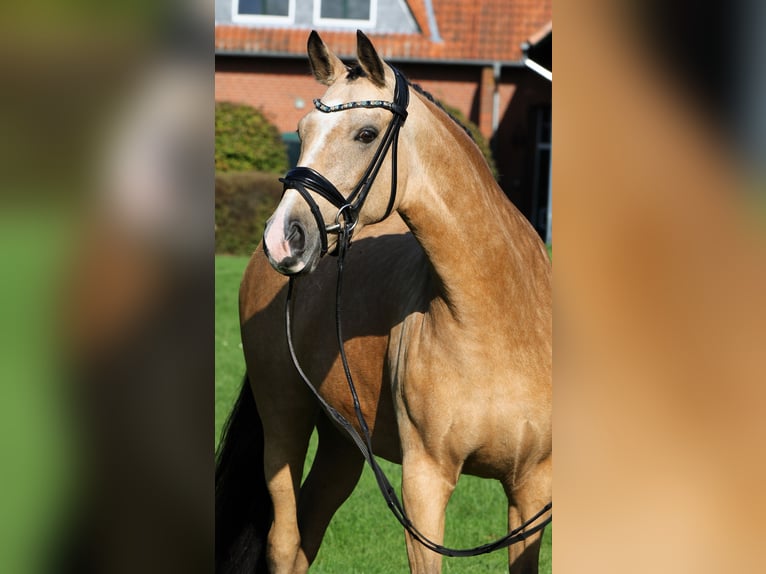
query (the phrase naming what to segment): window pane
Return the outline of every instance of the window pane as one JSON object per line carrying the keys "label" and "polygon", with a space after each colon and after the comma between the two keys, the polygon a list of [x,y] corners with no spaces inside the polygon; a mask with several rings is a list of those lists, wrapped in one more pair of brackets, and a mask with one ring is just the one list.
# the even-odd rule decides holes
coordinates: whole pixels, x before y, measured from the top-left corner
{"label": "window pane", "polygon": [[289,0],[239,0],[238,9],[238,14],[257,15],[289,16]]}
{"label": "window pane", "polygon": [[343,19],[370,20],[370,0],[321,0],[321,10],[320,12],[321,18]]}

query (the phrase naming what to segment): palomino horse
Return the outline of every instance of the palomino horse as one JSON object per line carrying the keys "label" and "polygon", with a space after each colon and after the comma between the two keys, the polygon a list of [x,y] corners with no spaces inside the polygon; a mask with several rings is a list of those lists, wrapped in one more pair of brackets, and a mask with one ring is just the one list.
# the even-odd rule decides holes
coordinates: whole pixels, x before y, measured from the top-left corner
{"label": "palomino horse", "polygon": [[[328,89],[298,126],[302,144],[299,167],[286,175],[284,194],[245,273],[240,292],[242,335],[248,377],[228,422],[216,469],[216,562],[219,571],[305,572],[315,557],[330,519],[356,485],[364,460],[352,441],[326,414],[292,366],[283,329],[288,275],[294,276],[292,332],[297,358],[324,400],[352,422],[359,431],[334,336],[336,275],[333,258],[321,258],[353,230],[354,242],[346,257],[341,319],[346,351],[375,454],[402,464],[402,498],[408,516],[423,535],[440,544],[443,538],[445,509],[461,472],[501,481],[507,495],[509,529],[517,528],[551,501],[551,378],[552,350],[550,262],[538,235],[498,188],[477,146],[443,110],[403,81],[399,73],[382,62],[368,38],[358,33],[358,66],[346,67],[313,32],[307,46],[314,77]],[[509,572],[537,572],[541,532],[509,547]],[[440,572],[442,558],[406,534],[407,552],[412,573]],[[320,434],[317,455],[304,485],[300,484],[309,438],[315,426]],[[339,209],[335,197],[354,203]]]}

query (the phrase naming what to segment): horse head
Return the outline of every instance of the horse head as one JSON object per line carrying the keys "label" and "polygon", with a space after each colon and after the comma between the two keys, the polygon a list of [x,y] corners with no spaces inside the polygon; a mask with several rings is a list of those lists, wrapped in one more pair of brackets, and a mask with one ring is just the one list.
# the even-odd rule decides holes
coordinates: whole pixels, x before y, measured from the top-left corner
{"label": "horse head", "polygon": [[397,70],[383,63],[369,39],[362,32],[357,33],[357,65],[347,67],[324,43],[316,32],[312,32],[308,41],[308,55],[314,77],[328,88],[322,98],[314,101],[315,108],[300,120],[298,128],[302,149],[297,166],[284,176],[284,195],[266,226],[263,244],[271,265],[285,275],[306,274],[315,269],[322,255],[337,249],[340,237],[347,239],[364,226],[384,219],[396,206],[396,186],[405,180],[406,166],[397,167],[398,132],[406,117],[409,98],[408,84]]}

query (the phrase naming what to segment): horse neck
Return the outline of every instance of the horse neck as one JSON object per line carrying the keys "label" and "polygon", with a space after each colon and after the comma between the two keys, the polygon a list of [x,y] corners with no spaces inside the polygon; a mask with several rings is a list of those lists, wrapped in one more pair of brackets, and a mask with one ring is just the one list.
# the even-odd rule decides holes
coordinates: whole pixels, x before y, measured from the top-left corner
{"label": "horse neck", "polygon": [[[514,308],[526,309],[524,299],[532,305],[547,307],[549,294],[549,264],[544,246],[531,226],[500,190],[478,148],[462,129],[436,106],[419,95],[413,94],[409,117],[401,134],[406,137],[408,154],[411,161],[398,210],[423,248],[431,264],[441,298],[453,315],[462,323],[475,319],[481,322],[499,311],[493,304],[512,299]],[[508,316],[508,320],[518,321],[519,317]]]}

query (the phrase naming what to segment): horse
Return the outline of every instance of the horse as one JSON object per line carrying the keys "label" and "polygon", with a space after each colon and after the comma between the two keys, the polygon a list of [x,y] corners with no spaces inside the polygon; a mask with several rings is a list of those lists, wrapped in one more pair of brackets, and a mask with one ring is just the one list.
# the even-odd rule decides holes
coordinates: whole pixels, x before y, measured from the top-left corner
{"label": "horse", "polygon": [[[354,490],[365,459],[347,434],[317,401],[292,364],[285,329],[285,310],[291,281],[292,340],[303,371],[322,398],[361,432],[334,335],[336,267],[332,254],[344,253],[343,297],[338,319],[343,326],[343,342],[374,454],[402,465],[401,491],[404,509],[420,533],[439,544],[443,539],[446,507],[461,472],[500,481],[508,498],[508,529],[517,529],[552,499],[552,333],[551,264],[544,245],[532,227],[501,191],[480,151],[465,131],[439,106],[382,60],[366,35],[357,32],[357,63],[347,68],[314,31],[308,38],[308,56],[313,75],[327,90],[297,126],[302,145],[298,168],[284,176],[285,191],[245,271],[240,290],[240,323],[247,373],[238,399],[226,425],[216,464],[216,567],[219,572],[303,573],[311,566],[333,514]],[[507,549],[510,574],[537,573],[542,531]],[[411,573],[441,572],[441,556],[404,533]],[[319,436],[316,458],[303,485],[301,480],[309,439],[315,427]]]}

